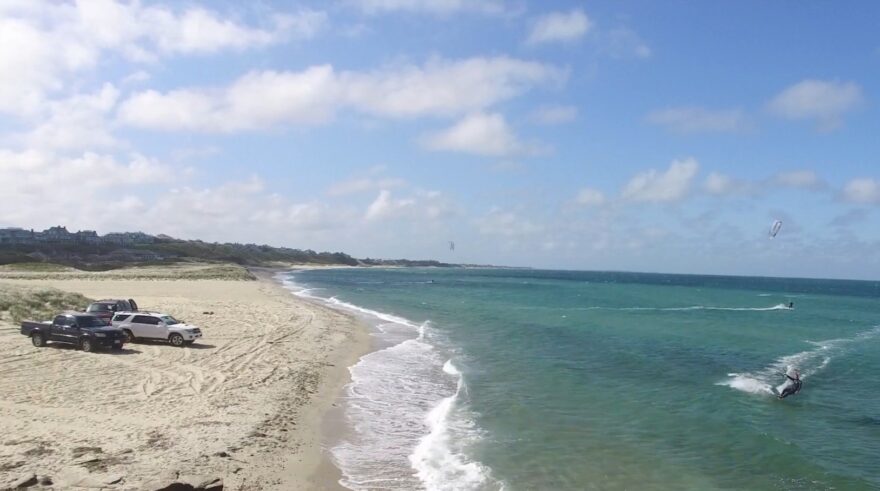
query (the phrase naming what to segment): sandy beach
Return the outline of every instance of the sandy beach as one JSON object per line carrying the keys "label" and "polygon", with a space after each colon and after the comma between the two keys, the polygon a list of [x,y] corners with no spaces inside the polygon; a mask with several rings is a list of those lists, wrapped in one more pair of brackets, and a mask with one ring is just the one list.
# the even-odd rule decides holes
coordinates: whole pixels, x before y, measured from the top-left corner
{"label": "sandy beach", "polygon": [[321,418],[331,408],[348,377],[348,369],[370,346],[367,328],[348,315],[298,299],[272,280],[270,271],[256,271],[257,281],[210,279],[169,280],[167,275],[147,275],[132,281],[123,274],[27,275],[0,277],[0,290],[29,290],[49,287],[82,294],[91,298],[135,298],[142,309],[166,312],[201,328],[205,336],[191,347],[177,348],[164,343],[131,343],[121,352],[86,353],[57,343],[36,349],[6,315],[0,323],[0,488],[29,475],[49,476],[55,489],[156,489],[169,482],[221,478],[225,489],[338,489],[338,473],[321,450]]}

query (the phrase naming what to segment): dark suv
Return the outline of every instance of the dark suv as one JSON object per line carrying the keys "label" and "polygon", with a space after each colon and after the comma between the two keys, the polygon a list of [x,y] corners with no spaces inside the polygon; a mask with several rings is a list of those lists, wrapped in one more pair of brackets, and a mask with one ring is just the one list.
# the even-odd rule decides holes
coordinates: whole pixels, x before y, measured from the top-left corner
{"label": "dark suv", "polygon": [[136,303],[133,299],[124,300],[120,299],[107,299],[94,302],[87,307],[86,312],[96,316],[107,322],[109,324],[115,312],[128,311],[126,312],[137,311],[138,307]]}

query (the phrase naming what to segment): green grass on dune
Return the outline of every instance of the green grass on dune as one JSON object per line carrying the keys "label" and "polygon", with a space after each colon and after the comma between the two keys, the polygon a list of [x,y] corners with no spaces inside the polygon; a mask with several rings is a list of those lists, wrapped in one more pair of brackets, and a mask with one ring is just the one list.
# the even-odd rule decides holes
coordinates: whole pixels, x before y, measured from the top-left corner
{"label": "green grass on dune", "polygon": [[257,279],[245,267],[235,264],[211,263],[176,263],[162,265],[136,266],[104,271],[87,271],[63,267],[59,269],[10,269],[10,265],[0,266],[0,279],[65,280],[213,280],[253,280]]}
{"label": "green grass on dune", "polygon": [[32,272],[64,272],[73,270],[73,268],[54,263],[34,262],[27,262],[23,263],[13,263],[0,266],[0,271]]}
{"label": "green grass on dune", "polygon": [[60,311],[69,310],[82,310],[93,300],[78,293],[68,292],[52,288],[44,288],[24,287],[16,285],[0,284],[0,319],[17,324],[23,320],[49,320]]}

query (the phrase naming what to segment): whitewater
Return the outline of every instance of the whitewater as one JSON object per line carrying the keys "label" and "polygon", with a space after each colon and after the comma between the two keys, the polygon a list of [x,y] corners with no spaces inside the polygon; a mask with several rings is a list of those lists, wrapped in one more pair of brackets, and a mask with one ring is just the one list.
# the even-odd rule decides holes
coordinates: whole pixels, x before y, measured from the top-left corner
{"label": "whitewater", "polygon": [[342,301],[335,297],[322,297],[314,294],[318,289],[302,287],[290,279],[283,279],[283,284],[297,296],[320,302],[360,316],[373,327],[379,349],[363,357],[350,370],[352,382],[345,387],[346,417],[353,430],[351,437],[334,443],[331,452],[344,477],[340,484],[354,490],[383,489],[424,489],[442,491],[504,489],[504,485],[492,478],[490,469],[478,462],[470,460],[465,453],[464,446],[479,441],[481,434],[468,414],[459,404],[466,390],[463,377],[448,356],[432,342],[436,337],[429,320],[417,323],[397,315],[366,308]]}

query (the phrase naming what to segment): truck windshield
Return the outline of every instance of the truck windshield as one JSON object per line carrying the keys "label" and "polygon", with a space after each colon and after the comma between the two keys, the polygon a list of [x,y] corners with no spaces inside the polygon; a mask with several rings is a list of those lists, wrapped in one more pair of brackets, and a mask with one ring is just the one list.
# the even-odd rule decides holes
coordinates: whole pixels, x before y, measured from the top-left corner
{"label": "truck windshield", "polygon": [[91,316],[77,316],[77,325],[81,328],[106,327],[107,323],[103,320],[97,317]]}
{"label": "truck windshield", "polygon": [[162,316],[161,318],[163,322],[167,325],[172,325],[179,324],[180,322],[172,317],[170,316]]}
{"label": "truck windshield", "polygon": [[86,312],[104,312],[115,311],[115,305],[110,304],[98,303],[93,303],[88,306]]}

